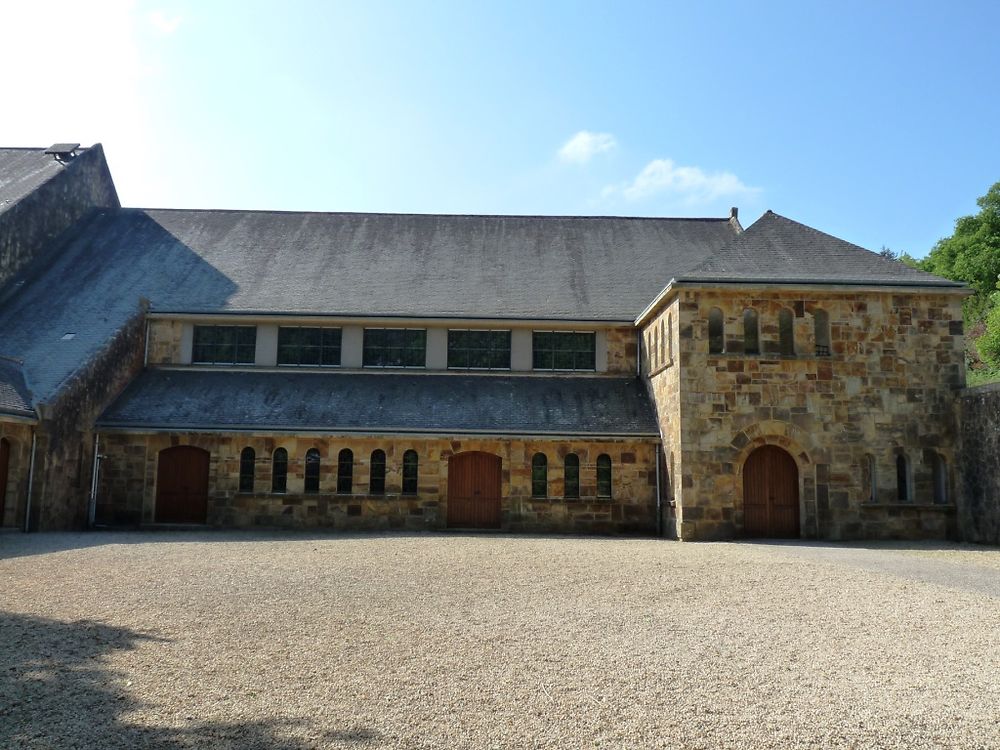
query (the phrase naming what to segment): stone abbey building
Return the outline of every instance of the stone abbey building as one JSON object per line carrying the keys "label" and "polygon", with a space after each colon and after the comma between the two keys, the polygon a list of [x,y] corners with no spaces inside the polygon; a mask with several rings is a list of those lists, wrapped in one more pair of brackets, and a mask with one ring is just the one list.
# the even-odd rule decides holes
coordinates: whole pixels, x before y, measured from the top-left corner
{"label": "stone abbey building", "polygon": [[956,391],[964,386],[962,286],[909,268],[769,211],[745,230],[736,215],[705,219],[428,215],[138,209],[121,207],[101,148],[61,144],[48,149],[0,149],[0,523],[31,529],[170,524],[357,529],[500,529],[512,531],[656,534],[690,540],[760,536],[840,539],[946,537],[956,532]]}

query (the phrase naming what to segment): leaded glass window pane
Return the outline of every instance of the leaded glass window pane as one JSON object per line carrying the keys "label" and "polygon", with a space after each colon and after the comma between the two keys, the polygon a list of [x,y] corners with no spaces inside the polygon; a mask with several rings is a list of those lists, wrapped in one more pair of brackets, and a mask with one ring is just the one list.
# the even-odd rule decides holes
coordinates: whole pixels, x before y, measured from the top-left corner
{"label": "leaded glass window pane", "polygon": [[576,454],[570,453],[565,457],[564,468],[564,497],[569,498],[579,498],[580,494],[579,485],[579,459]]}
{"label": "leaded glass window pane", "polygon": [[596,334],[592,332],[536,331],[533,334],[533,368],[537,370],[595,370],[596,356]]}
{"label": "leaded glass window pane", "polygon": [[419,368],[426,367],[426,331],[422,329],[400,329],[366,328],[364,332],[363,365],[367,367],[396,367]]}
{"label": "leaded glass window pane", "polygon": [[343,494],[350,494],[353,489],[353,452],[349,449],[344,449],[339,452],[338,461],[337,492]]}
{"label": "leaded glass window pane", "polygon": [[292,366],[338,367],[341,362],[341,328],[305,327],[284,327],[279,327],[277,361],[278,365]]}
{"label": "leaded glass window pane", "polygon": [[612,465],[610,457],[606,454],[601,454],[597,459],[597,497],[610,498],[612,494]]}
{"label": "leaded glass window pane", "polygon": [[510,369],[511,351],[511,331],[474,330],[448,330],[448,367],[454,369]]}
{"label": "leaded glass window pane", "polygon": [[248,447],[241,450],[240,464],[239,491],[243,493],[252,493],[254,490],[255,468],[255,452],[253,448]]}
{"label": "leaded glass window pane", "polygon": [[403,494],[417,494],[418,490],[418,455],[416,451],[411,449],[405,452],[403,458],[403,475],[402,490]]}
{"label": "leaded glass window pane", "polygon": [[286,492],[287,478],[287,451],[283,448],[279,448],[274,451],[272,459],[272,492],[278,493],[282,493]]}
{"label": "leaded glass window pane", "polygon": [[370,471],[369,494],[376,495],[384,494],[385,490],[386,458],[385,451],[378,449],[372,452],[370,462]]}
{"label": "leaded glass window pane", "polygon": [[319,451],[314,448],[307,450],[305,461],[304,492],[309,493],[319,493],[321,460]]}
{"label": "leaded glass window pane", "polygon": [[547,497],[547,458],[545,454],[541,453],[537,453],[533,456],[532,463],[532,496],[538,498],[543,498]]}
{"label": "leaded glass window pane", "polygon": [[193,333],[192,361],[197,364],[255,364],[256,326],[233,326],[195,325]]}

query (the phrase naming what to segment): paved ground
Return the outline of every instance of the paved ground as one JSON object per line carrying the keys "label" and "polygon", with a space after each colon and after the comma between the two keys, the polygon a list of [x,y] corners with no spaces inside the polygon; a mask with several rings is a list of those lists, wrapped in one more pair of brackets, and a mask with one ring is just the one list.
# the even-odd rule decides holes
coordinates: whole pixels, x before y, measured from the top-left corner
{"label": "paved ground", "polygon": [[0,748],[176,748],[465,747],[1000,748],[1000,550],[925,545],[843,546],[812,544],[678,544],[665,541],[449,535],[305,536],[228,533],[98,533],[46,535],[0,534]]}

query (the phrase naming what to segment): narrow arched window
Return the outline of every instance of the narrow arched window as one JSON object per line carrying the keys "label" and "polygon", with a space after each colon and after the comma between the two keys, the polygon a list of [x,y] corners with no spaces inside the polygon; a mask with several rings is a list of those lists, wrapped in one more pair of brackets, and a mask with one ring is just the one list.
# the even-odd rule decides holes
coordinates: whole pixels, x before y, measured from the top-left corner
{"label": "narrow arched window", "polygon": [[287,450],[283,448],[278,448],[273,452],[272,459],[272,492],[278,493],[282,493],[286,492],[287,479],[288,457]]}
{"label": "narrow arched window", "polygon": [[321,457],[318,449],[312,448],[306,452],[305,461],[304,486],[304,492],[309,493],[319,493]]}
{"label": "narrow arched window", "polygon": [[779,328],[779,350],[781,355],[791,356],[795,354],[794,335],[794,319],[791,310],[783,307],[779,312],[778,318]]}
{"label": "narrow arched window", "polygon": [[905,455],[899,454],[896,459],[897,500],[902,503],[909,502],[910,498],[909,485],[909,472],[908,461]]}
{"label": "narrow arched window", "polygon": [[370,471],[369,494],[376,495],[385,494],[386,454],[381,449],[377,449],[371,453],[370,462]]}
{"label": "narrow arched window", "polygon": [[535,453],[532,459],[532,497],[537,498],[543,498],[547,497],[547,484],[548,480],[547,473],[547,456],[543,453]]}
{"label": "narrow arched window", "polygon": [[744,353],[751,354],[758,354],[760,350],[759,343],[759,330],[758,315],[756,311],[752,309],[746,309],[743,316],[744,330]]}
{"label": "narrow arched window", "polygon": [[579,458],[575,453],[570,453],[566,455],[564,462],[564,498],[579,498],[580,494],[579,475]]}
{"label": "narrow arched window", "polygon": [[667,352],[667,346],[665,332],[665,325],[663,320],[661,319],[659,326],[659,350],[660,358],[659,365],[662,366],[669,360]]}
{"label": "narrow arched window", "polygon": [[946,460],[940,453],[933,453],[932,473],[934,496],[934,503],[939,504],[945,504],[949,502],[949,497],[948,488],[949,480]]}
{"label": "narrow arched window", "polygon": [[597,497],[610,498],[612,495],[612,464],[610,456],[606,454],[600,454],[597,459]]}
{"label": "narrow arched window", "polygon": [[831,354],[830,341],[830,330],[829,317],[827,312],[821,309],[815,309],[813,313],[814,318],[815,336],[815,348],[817,356],[828,356]]}
{"label": "narrow arched window", "polygon": [[877,502],[878,498],[877,485],[877,470],[875,458],[870,454],[866,454],[864,460],[864,472],[863,479],[867,494],[866,501],[873,503]]}
{"label": "narrow arched window", "polygon": [[672,314],[668,314],[667,319],[667,326],[666,330],[667,342],[667,362],[672,364],[674,355],[673,348],[673,327]]}
{"label": "narrow arched window", "polygon": [[414,450],[410,449],[405,452],[403,456],[403,465],[402,490],[403,494],[417,494],[418,490],[418,453]]}
{"label": "narrow arched window", "polygon": [[241,451],[240,458],[239,492],[244,493],[250,493],[254,492],[255,452],[253,448],[247,447]]}
{"label": "narrow arched window", "polygon": [[651,370],[655,370],[658,366],[659,358],[659,354],[657,330],[655,326],[651,330],[651,341],[650,364]]}
{"label": "narrow arched window", "polygon": [[709,352],[713,354],[723,353],[725,349],[724,334],[724,317],[720,308],[712,308],[709,313],[708,319],[709,331]]}
{"label": "narrow arched window", "polygon": [[340,451],[338,457],[337,492],[341,494],[348,494],[352,493],[353,487],[353,463],[354,459],[352,450],[344,448]]}

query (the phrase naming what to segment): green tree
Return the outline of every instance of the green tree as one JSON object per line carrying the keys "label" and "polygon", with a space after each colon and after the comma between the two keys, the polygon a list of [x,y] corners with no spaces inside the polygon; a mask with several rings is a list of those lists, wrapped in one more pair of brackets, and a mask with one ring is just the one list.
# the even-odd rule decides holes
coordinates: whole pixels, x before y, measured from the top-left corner
{"label": "green tree", "polygon": [[996,182],[977,202],[980,210],[977,214],[961,217],[956,221],[954,234],[938,241],[927,257],[917,263],[919,268],[937,275],[967,283],[976,292],[964,304],[966,329],[970,339],[976,339],[974,348],[970,347],[971,367],[979,366],[974,360],[976,351],[986,363],[995,369],[1000,369],[1000,299],[997,293],[1000,276],[1000,182]]}

